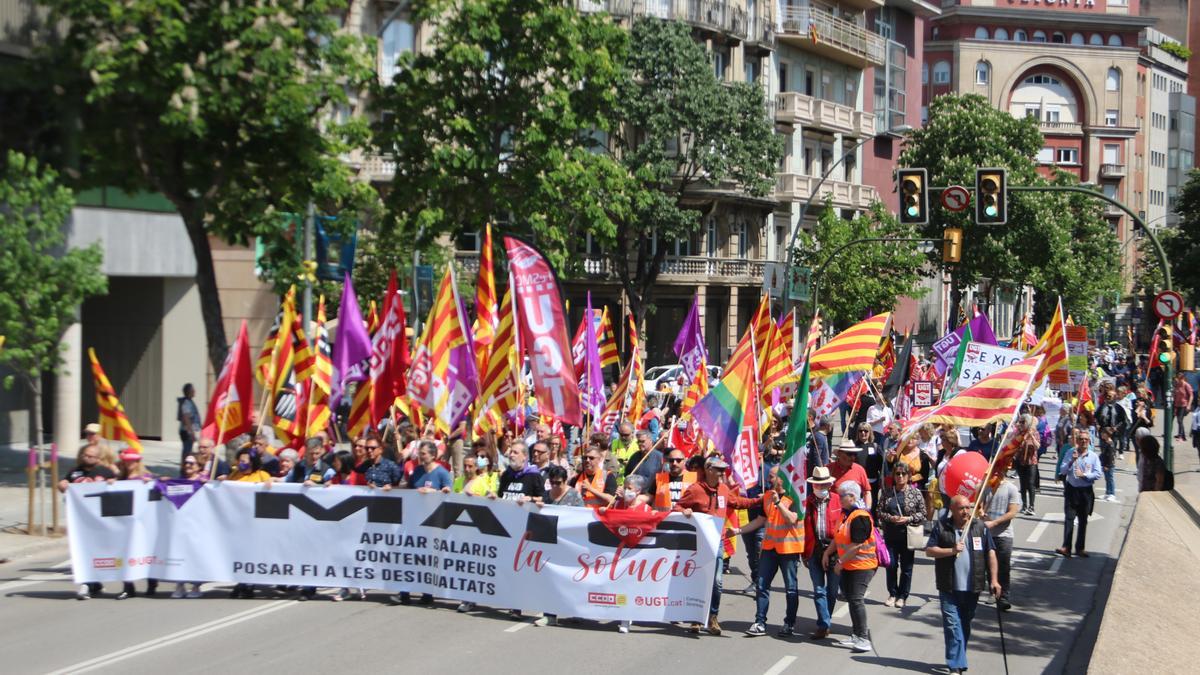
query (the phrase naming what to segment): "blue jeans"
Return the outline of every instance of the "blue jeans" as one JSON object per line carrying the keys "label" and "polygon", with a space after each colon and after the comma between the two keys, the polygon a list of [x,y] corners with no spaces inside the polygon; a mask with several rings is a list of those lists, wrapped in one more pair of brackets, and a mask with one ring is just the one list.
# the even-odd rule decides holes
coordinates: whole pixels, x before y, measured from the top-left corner
{"label": "blue jeans", "polygon": [[944,633],[946,664],[949,669],[968,669],[966,653],[971,631],[971,624],[977,607],[979,594],[974,592],[960,591],[945,592],[941,591],[939,595]]}
{"label": "blue jeans", "polygon": [[817,618],[817,629],[829,629],[831,625],[831,615],[835,608],[839,585],[839,576],[832,568],[825,570],[822,564],[822,551],[818,550],[814,552],[806,564],[809,570],[813,588],[813,597]]}
{"label": "blue jeans", "polygon": [[753,582],[757,582],[759,577],[760,557],[761,548],[764,535],[764,528],[761,527],[751,532],[742,534],[741,538],[745,547],[750,577]]}
{"label": "blue jeans", "polygon": [[797,564],[798,554],[779,554],[774,549],[761,551],[757,580],[756,613],[755,622],[766,623],[771,585],[778,571],[782,574],[785,590],[786,604],[784,626],[793,626],[796,620],[798,605]]}
{"label": "blue jeans", "polygon": [[723,587],[723,561],[719,556],[716,560],[715,571],[710,608],[710,615],[715,616],[719,613],[720,603]]}
{"label": "blue jeans", "polygon": [[1105,484],[1106,495],[1115,495],[1115,488],[1114,469],[1113,467],[1103,468],[1103,472]]}
{"label": "blue jeans", "polygon": [[907,599],[910,592],[915,552],[907,547],[904,542],[893,542],[897,545],[888,545],[893,561],[893,566],[886,568],[886,584],[889,596],[899,599]]}

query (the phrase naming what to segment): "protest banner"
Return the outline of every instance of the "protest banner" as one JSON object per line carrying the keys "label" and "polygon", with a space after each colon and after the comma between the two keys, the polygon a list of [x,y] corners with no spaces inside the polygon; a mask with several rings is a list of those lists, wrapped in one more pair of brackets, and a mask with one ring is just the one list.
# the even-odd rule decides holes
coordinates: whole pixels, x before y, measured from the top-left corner
{"label": "protest banner", "polygon": [[[341,587],[406,591],[500,607],[604,620],[663,621],[706,621],[720,540],[719,521],[713,516],[645,513],[644,521],[603,519],[592,509],[536,505],[407,490],[383,491],[347,486],[316,488],[290,484],[170,481],[73,484],[67,492],[71,559],[76,583],[147,579]],[[636,517],[636,512],[608,512]]]}
{"label": "protest banner", "polygon": [[927,380],[917,380],[913,382],[913,408],[929,407],[934,404],[934,382]]}
{"label": "protest banner", "polygon": [[959,390],[964,389],[1003,368],[1010,366],[1026,357],[1025,352],[972,341],[968,343],[963,362],[956,385]]}

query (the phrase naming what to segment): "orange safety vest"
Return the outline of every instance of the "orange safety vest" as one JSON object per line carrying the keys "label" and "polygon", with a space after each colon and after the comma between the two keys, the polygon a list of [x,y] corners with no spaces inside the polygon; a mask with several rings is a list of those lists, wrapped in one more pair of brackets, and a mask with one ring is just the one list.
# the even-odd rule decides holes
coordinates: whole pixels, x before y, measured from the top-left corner
{"label": "orange safety vest", "polygon": [[868,511],[861,509],[856,509],[845,519],[836,532],[834,540],[839,558],[844,557],[851,547],[856,545],[851,541],[850,530],[850,524],[855,518],[866,517],[871,525],[872,534],[851,559],[842,565],[843,570],[849,571],[874,569],[878,567],[878,561],[876,555],[876,545],[873,521]]}
{"label": "orange safety vest", "polygon": [[[674,502],[671,495],[670,482],[671,484],[669,472],[661,472],[656,475],[656,487],[653,504],[654,509],[658,511],[669,511],[673,508]],[[680,493],[697,480],[697,473],[688,471],[683,473],[682,480],[683,485]]]}
{"label": "orange safety vest", "polygon": [[[803,552],[804,538],[804,523],[803,518],[798,518],[795,524],[789,525],[784,521],[783,514],[775,503],[773,491],[768,491],[764,497],[763,509],[766,520],[764,536],[762,546],[762,550],[774,550],[779,554],[799,554]],[[781,503],[790,509],[792,504],[790,497],[782,496]]]}
{"label": "orange safety vest", "polygon": [[[586,483],[592,486],[592,488],[598,492],[603,492],[605,485],[608,473],[602,469],[598,469],[595,473],[593,479],[589,481],[584,473],[578,474],[577,488],[581,485]],[[609,505],[606,501],[592,493],[579,489],[578,490],[586,506],[594,508],[603,507]]]}

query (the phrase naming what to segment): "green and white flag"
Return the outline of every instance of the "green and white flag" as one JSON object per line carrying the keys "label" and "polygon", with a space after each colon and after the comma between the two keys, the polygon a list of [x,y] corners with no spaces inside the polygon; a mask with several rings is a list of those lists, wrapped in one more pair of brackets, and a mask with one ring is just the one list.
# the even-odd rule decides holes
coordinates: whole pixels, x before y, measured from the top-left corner
{"label": "green and white flag", "polygon": [[792,510],[803,519],[807,490],[807,471],[806,466],[808,430],[808,412],[810,393],[809,360],[806,355],[801,378],[797,388],[787,434],[785,451],[779,469],[785,492],[793,500]]}

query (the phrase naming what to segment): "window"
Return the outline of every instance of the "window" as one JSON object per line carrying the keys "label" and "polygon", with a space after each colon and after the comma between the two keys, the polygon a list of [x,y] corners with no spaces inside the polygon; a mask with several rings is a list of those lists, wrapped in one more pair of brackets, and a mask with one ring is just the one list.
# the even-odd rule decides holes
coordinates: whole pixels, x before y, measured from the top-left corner
{"label": "window", "polygon": [[1070,39],[1070,44],[1075,45],[1085,45],[1085,37],[1080,33],[1076,32],[1071,34]]}
{"label": "window", "polygon": [[1057,105],[1047,105],[1045,111],[1045,121],[1056,123],[1061,121],[1061,108]]}
{"label": "window", "polygon": [[994,39],[1000,41],[1005,41],[1009,40],[1009,35],[1008,31],[1004,28],[1000,27],[995,29],[994,34]]}
{"label": "window", "polygon": [[1075,148],[1058,148],[1056,153],[1057,157],[1057,163],[1062,164],[1078,164],[1079,151]]}
{"label": "window", "polygon": [[1051,42],[1058,44],[1066,44],[1066,37],[1064,33],[1060,32],[1054,32],[1052,35]]}
{"label": "window", "polygon": [[787,62],[781,61],[778,65],[778,71],[779,91],[784,92],[791,91],[791,86],[788,76],[789,70],[789,66]]}
{"label": "window", "polygon": [[1023,82],[1023,84],[1061,86],[1061,82],[1056,78],[1042,74],[1028,76]]}
{"label": "window", "polygon": [[1031,117],[1037,120],[1041,120],[1041,108],[1039,104],[1026,104],[1024,109],[1025,117]]}
{"label": "window", "polygon": [[761,68],[761,61],[758,59],[747,58],[745,64],[744,71],[745,81],[752,83],[758,81]]}
{"label": "window", "polygon": [[880,7],[875,20],[875,27],[876,33],[888,40],[893,39],[895,34],[895,19],[894,12],[892,7]]}
{"label": "window", "polygon": [[1118,126],[1119,116],[1119,111],[1115,109],[1109,109],[1105,111],[1105,126],[1113,127]]}
{"label": "window", "polygon": [[928,106],[922,106],[920,111],[921,119],[921,124],[924,125],[928,123]]}
{"label": "window", "polygon": [[1103,164],[1119,164],[1119,145],[1115,144],[1105,144],[1103,148]]}
{"label": "window", "polygon": [[976,73],[975,80],[977,84],[985,85],[990,82],[990,67],[988,63],[984,61],[978,61],[976,68]]}
{"label": "window", "polygon": [[933,80],[934,84],[948,84],[950,81],[950,64],[946,61],[939,61],[934,65],[933,72]]}
{"label": "window", "polygon": [[1047,38],[1045,32],[1040,30],[1037,30],[1033,32],[1032,42],[1043,43],[1047,42]]}
{"label": "window", "polygon": [[1106,91],[1120,91],[1121,75],[1121,71],[1114,67],[1108,69],[1106,79]]}
{"label": "window", "polygon": [[1049,147],[1042,147],[1037,154],[1037,160],[1039,163],[1048,164],[1053,162],[1054,153],[1054,149]]}
{"label": "window", "polygon": [[1193,151],[1181,149],[1179,151],[1180,170],[1185,171],[1191,171],[1194,165],[1194,155]]}
{"label": "window", "polygon": [[1178,169],[1178,157],[1179,153],[1177,148],[1172,148],[1168,150],[1168,165],[1167,165],[1169,169]]}
{"label": "window", "polygon": [[716,257],[718,253],[719,248],[717,224],[715,218],[710,217],[707,222],[706,231],[706,248],[708,257]]}
{"label": "window", "polygon": [[737,257],[742,258],[746,257],[748,249],[747,234],[747,227],[744,221],[739,223],[735,226],[735,230],[738,240],[737,253]]}
{"label": "window", "polygon": [[726,70],[729,63],[729,54],[727,50],[718,48],[713,50],[713,59],[714,73],[719,81],[724,81],[726,78]]}
{"label": "window", "polygon": [[1123,42],[1121,36],[1114,34],[1109,36],[1108,41],[1108,46],[1114,46],[1118,47],[1123,46]]}
{"label": "window", "polygon": [[928,63],[922,63],[922,84],[929,84],[929,67]]}
{"label": "window", "polygon": [[414,37],[414,28],[412,24],[400,18],[396,18],[384,28],[382,39],[382,61],[380,74],[384,83],[390,84],[394,76],[399,70],[396,64],[398,58],[405,52],[413,51],[415,46]]}
{"label": "window", "polygon": [[1102,46],[1104,43],[1103,37],[1097,33],[1093,33],[1089,36],[1088,43],[1089,45],[1098,46]]}
{"label": "window", "polygon": [[1022,29],[1016,29],[1013,35],[1013,40],[1019,42],[1025,42],[1028,40],[1026,31]]}
{"label": "window", "polygon": [[980,40],[988,40],[990,37],[988,29],[981,26],[976,28],[974,38]]}

